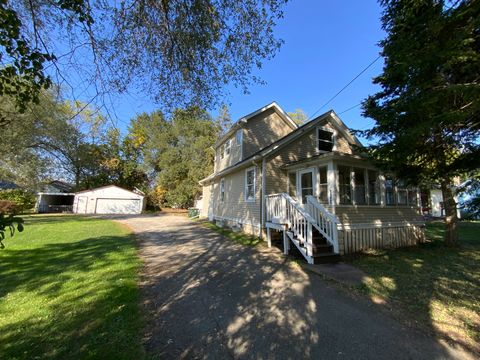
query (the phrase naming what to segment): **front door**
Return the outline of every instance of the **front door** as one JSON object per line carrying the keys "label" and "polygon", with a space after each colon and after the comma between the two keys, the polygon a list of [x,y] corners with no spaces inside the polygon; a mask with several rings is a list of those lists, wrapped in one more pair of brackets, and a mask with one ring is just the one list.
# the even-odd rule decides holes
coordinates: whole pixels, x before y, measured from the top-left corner
{"label": "front door", "polygon": [[299,171],[299,181],[297,182],[298,190],[297,192],[301,200],[302,204],[306,204],[306,196],[314,194],[315,184],[315,178],[314,169],[309,169],[305,170]]}

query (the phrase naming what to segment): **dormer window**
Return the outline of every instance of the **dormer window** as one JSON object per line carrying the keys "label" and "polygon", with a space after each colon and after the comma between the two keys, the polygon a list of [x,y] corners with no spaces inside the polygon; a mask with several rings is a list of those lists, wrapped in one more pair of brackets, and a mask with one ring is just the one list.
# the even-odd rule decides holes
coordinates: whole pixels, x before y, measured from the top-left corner
{"label": "dormer window", "polygon": [[328,129],[319,127],[318,129],[317,127],[317,147],[319,151],[325,151],[330,152],[333,150],[334,144],[334,132]]}

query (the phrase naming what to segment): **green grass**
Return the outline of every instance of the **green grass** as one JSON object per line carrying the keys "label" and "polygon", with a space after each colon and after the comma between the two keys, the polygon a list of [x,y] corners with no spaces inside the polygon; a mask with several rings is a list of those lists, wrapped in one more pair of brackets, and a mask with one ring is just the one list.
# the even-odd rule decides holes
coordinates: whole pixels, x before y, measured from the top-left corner
{"label": "green grass", "polygon": [[393,308],[400,308],[411,314],[412,319],[422,325],[428,327],[439,336],[453,341],[475,351],[479,351],[480,335],[480,222],[466,222],[460,224],[460,246],[456,248],[445,247],[442,240],[444,231],[443,224],[439,222],[427,224],[426,234],[429,242],[418,247],[385,251],[374,251],[352,260],[352,264],[362,269],[369,277],[361,289],[376,302],[386,304]]}
{"label": "green grass", "polygon": [[247,246],[257,246],[262,244],[263,242],[261,238],[249,235],[246,234],[240,231],[235,232],[227,228],[223,228],[216,225],[210,222],[206,221],[198,220],[199,223],[203,226],[219,233],[239,244]]}
{"label": "green grass", "polygon": [[5,241],[6,248],[0,251],[0,359],[137,359],[143,356],[139,333],[142,323],[139,307],[138,273],[141,263],[138,257],[133,237],[127,229],[111,221],[70,216],[27,216],[25,231]]}

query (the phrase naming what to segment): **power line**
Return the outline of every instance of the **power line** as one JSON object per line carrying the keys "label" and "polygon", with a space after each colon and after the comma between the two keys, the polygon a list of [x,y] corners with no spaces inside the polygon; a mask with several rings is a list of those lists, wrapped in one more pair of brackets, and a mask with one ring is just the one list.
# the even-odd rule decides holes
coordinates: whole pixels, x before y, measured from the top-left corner
{"label": "power line", "polygon": [[378,61],[381,57],[381,55],[380,55],[374,60],[366,67],[351,80],[340,90],[333,96],[323,105],[311,115],[310,120],[321,110],[331,102],[347,88],[366,71]]}
{"label": "power line", "polygon": [[361,105],[363,103],[359,103],[353,106],[348,108],[349,109],[344,110],[337,114],[340,115],[349,111]]}

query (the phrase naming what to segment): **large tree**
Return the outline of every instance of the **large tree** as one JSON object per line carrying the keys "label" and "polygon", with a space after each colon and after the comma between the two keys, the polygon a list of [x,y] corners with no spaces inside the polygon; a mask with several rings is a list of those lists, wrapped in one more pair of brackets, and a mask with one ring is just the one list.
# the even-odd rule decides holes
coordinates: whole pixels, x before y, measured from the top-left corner
{"label": "large tree", "polygon": [[202,0],[128,0],[117,2],[102,0],[61,0],[55,1],[33,0],[24,1],[0,0],[0,59],[4,67],[0,68],[0,94],[16,95],[20,106],[25,110],[25,103],[35,98],[40,88],[51,84],[51,78],[77,95],[81,92],[93,92],[92,99],[96,101],[104,95],[116,91],[123,92],[129,89],[141,90],[149,94],[163,106],[199,105],[212,107],[221,97],[225,84],[232,83],[246,90],[251,81],[259,81],[252,73],[253,68],[260,68],[263,60],[274,57],[282,42],[274,36],[275,22],[282,17],[282,9],[287,0],[252,0],[246,1]]}
{"label": "large tree", "polygon": [[221,132],[221,125],[222,121],[213,119],[207,112],[196,107],[185,109],[178,109],[174,111],[171,118],[167,119],[159,112],[155,112],[149,115],[143,114],[132,120],[128,137],[141,149],[143,159],[151,177],[157,193],[161,193],[167,205],[182,207],[192,206],[195,196],[199,194],[200,189],[198,181],[210,174],[213,168],[214,151],[212,147]]}
{"label": "large tree", "polygon": [[380,44],[385,62],[383,73],[373,81],[382,87],[381,91],[365,100],[363,104],[364,115],[375,120],[373,128],[364,133],[371,138],[377,140],[378,144],[370,147],[370,153],[381,167],[394,171],[401,177],[417,182],[439,183],[442,190],[446,214],[445,244],[454,246],[458,240],[456,206],[452,185],[454,177],[479,168],[480,154],[479,144],[480,116],[480,1],[406,0],[383,0],[382,4],[384,8],[382,23],[387,36]]}

